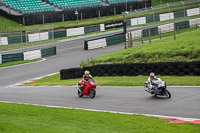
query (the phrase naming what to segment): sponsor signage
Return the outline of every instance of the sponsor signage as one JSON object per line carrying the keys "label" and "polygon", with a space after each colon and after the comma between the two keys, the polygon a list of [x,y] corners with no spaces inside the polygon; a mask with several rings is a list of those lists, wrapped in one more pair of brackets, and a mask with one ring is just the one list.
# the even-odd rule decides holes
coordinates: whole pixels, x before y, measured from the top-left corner
{"label": "sponsor signage", "polygon": [[105,29],[108,29],[122,27],[123,25],[123,21],[116,21],[118,22],[106,23],[105,24]]}

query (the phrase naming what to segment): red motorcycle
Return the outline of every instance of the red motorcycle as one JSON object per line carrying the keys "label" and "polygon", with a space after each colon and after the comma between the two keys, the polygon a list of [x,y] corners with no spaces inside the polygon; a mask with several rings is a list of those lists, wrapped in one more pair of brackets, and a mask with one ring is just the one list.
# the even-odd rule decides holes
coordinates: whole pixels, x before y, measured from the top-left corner
{"label": "red motorcycle", "polygon": [[[77,87],[78,89],[78,96],[81,97],[84,95],[89,96],[91,97],[89,98],[94,98],[96,94],[96,90],[97,82],[96,84],[95,80],[91,79],[92,80],[86,81],[80,80],[78,83]],[[85,89],[83,86],[83,82],[85,82]]]}

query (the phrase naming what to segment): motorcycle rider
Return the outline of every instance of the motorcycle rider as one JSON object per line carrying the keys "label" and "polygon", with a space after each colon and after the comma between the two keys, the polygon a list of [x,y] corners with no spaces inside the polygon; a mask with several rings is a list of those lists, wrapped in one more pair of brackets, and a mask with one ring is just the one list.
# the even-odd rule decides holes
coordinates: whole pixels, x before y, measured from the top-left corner
{"label": "motorcycle rider", "polygon": [[82,78],[82,82],[83,84],[80,88],[83,93],[85,87],[85,83],[91,79],[92,79],[92,76],[91,76],[89,71],[87,69],[84,73],[83,77]]}
{"label": "motorcycle rider", "polygon": [[162,82],[162,80],[161,79],[156,77],[155,75],[156,74],[152,72],[151,74],[150,72],[150,76],[148,78],[149,88],[152,93],[156,88],[157,87],[155,83],[155,81],[158,82]]}

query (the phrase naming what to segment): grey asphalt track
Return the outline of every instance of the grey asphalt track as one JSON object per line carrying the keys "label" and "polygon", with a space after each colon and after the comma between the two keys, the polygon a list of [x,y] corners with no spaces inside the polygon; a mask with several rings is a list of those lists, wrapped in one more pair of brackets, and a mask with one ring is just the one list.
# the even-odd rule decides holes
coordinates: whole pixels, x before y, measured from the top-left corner
{"label": "grey asphalt track", "polygon": [[146,93],[142,87],[98,87],[97,92],[97,96],[93,99],[87,97],[79,98],[78,99],[76,87],[70,87],[5,87],[13,84],[52,73],[58,72],[62,69],[70,68],[75,67],[79,67],[79,64],[84,60],[102,55],[103,54],[107,53],[124,48],[123,44],[109,47],[102,49],[102,48],[93,50],[83,51],[83,45],[84,39],[79,39],[55,44],[57,47],[57,55],[50,57],[46,58],[46,60],[38,63],[28,64],[19,66],[4,68],[0,68],[0,101],[16,102],[25,103],[58,106],[80,108],[114,111],[148,114],[163,115],[174,116],[179,117],[200,118],[200,87],[192,88],[188,87],[184,87],[180,88],[176,87],[168,88],[172,94],[172,99],[156,98],[152,97],[150,94]]}
{"label": "grey asphalt track", "polygon": [[195,118],[200,118],[200,87],[168,87],[169,90],[172,94],[172,98],[168,99],[160,97],[156,98],[145,92],[143,87],[109,87],[97,86],[97,93],[96,97],[92,99],[86,96],[79,98],[77,94],[77,90],[75,86],[69,87],[18,87],[4,88],[0,88],[0,101],[16,102],[21,103],[37,104],[42,105],[58,106],[76,108],[81,108],[99,110],[112,111],[134,113],[159,115],[178,117]]}

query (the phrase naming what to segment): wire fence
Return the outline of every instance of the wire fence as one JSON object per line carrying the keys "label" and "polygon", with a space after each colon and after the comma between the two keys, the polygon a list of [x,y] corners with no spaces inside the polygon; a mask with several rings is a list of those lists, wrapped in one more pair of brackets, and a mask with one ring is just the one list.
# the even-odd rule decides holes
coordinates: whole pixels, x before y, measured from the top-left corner
{"label": "wire fence", "polygon": [[0,51],[1,53],[12,50],[17,49],[21,51],[25,51],[29,48],[36,47],[34,46],[39,46],[42,48],[46,47],[47,46],[43,44],[54,44],[54,40],[53,27],[48,27],[50,28],[45,28],[34,30],[29,30],[17,32],[1,32],[0,35]]}
{"label": "wire fence", "polygon": [[[156,6],[134,10],[130,11],[125,17],[126,19],[129,18],[138,18],[142,19],[141,16],[143,17],[146,16],[147,18],[147,23],[150,22],[163,21],[171,19],[175,19],[176,18],[192,16],[200,14],[200,0],[188,0],[186,1],[176,2],[164,4]],[[194,10],[188,10],[192,8],[194,8]],[[164,13],[160,16],[158,15],[162,13]]]}
{"label": "wire fence", "polygon": [[169,9],[170,11],[170,7],[171,8],[179,6],[182,6],[184,10],[186,8],[183,6],[193,4],[199,4],[200,7],[200,0],[185,0],[187,1],[182,1],[169,3],[163,4],[156,6],[152,6],[147,8],[143,8],[132,11],[131,10],[129,14],[137,12],[137,13],[146,12],[153,11],[161,9]]}
{"label": "wire fence", "polygon": [[[175,41],[177,37],[176,38],[177,34],[179,34],[185,32],[189,32],[191,36],[192,35],[192,31],[196,29],[199,29],[200,25],[200,18],[197,18],[193,19],[186,19],[183,21],[179,21],[162,24],[148,27],[140,28],[135,29],[128,33],[127,34],[126,36],[128,44],[128,47],[136,46],[144,43],[145,41],[151,43],[153,39],[162,39],[162,38],[170,36],[174,38]],[[133,43],[134,41],[134,45]]]}

